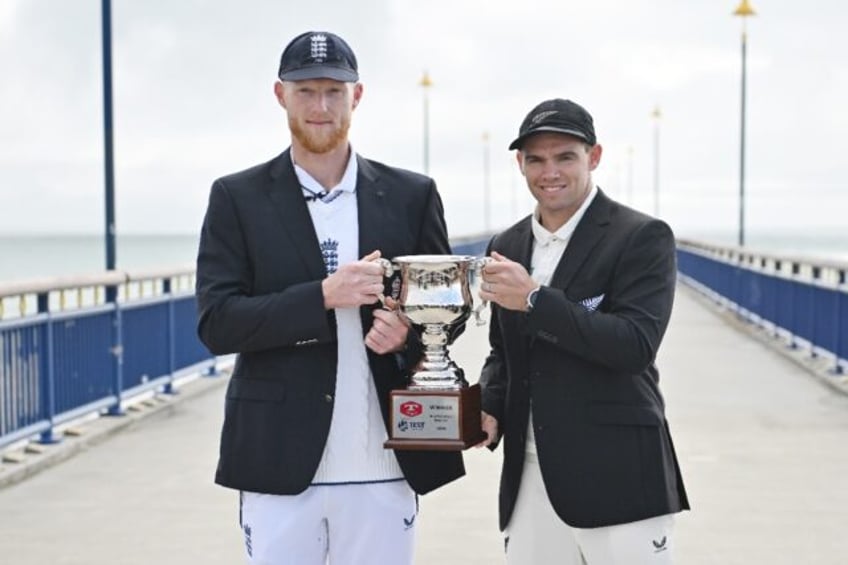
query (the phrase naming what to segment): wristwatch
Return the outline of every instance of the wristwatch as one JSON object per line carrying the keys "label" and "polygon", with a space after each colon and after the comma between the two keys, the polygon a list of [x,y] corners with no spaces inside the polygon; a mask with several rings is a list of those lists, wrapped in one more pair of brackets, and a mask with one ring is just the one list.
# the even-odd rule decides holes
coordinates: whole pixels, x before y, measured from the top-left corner
{"label": "wristwatch", "polygon": [[540,287],[536,287],[528,293],[526,300],[527,311],[530,312],[534,308]]}

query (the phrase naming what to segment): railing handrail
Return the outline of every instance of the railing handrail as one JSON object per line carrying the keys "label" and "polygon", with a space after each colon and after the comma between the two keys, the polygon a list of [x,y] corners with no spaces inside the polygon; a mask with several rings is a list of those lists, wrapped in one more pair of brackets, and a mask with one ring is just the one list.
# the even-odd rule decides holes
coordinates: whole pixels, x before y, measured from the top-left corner
{"label": "railing handrail", "polygon": [[778,261],[786,263],[795,263],[831,269],[848,270],[848,260],[831,259],[812,255],[778,253],[771,251],[760,251],[747,246],[743,247],[710,243],[691,239],[677,238],[678,245],[701,250],[711,253],[726,254],[732,257],[754,257],[774,261]]}
{"label": "railing handrail", "polygon": [[7,282],[0,282],[0,299],[28,294],[38,294],[80,288],[85,288],[97,286],[115,286],[133,282],[145,281],[155,279],[166,279],[183,276],[192,276],[195,271],[195,265],[187,265],[171,266],[141,269],[104,271],[84,274],[50,277],[40,277]]}

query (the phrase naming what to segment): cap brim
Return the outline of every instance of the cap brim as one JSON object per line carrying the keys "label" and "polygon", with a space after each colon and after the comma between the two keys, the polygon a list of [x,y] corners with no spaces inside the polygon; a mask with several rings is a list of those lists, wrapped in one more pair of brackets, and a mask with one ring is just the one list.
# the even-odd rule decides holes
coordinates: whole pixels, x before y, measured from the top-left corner
{"label": "cap brim", "polygon": [[283,73],[279,76],[280,80],[287,81],[295,81],[315,79],[326,79],[335,80],[341,82],[358,82],[359,78],[358,73],[349,69],[340,68],[324,65],[315,65],[317,66],[303,68]]}
{"label": "cap brim", "polygon": [[576,137],[588,143],[591,143],[585,133],[579,131],[574,129],[553,127],[554,126],[542,126],[529,131],[515,139],[509,146],[509,150],[520,149],[524,142],[530,137],[539,133],[559,133]]}

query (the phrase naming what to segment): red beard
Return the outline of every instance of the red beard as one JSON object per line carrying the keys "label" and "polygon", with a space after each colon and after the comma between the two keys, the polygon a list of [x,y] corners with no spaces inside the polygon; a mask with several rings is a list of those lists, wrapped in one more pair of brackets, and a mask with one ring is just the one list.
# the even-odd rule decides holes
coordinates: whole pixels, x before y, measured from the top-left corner
{"label": "red beard", "polygon": [[290,116],[289,121],[289,127],[292,135],[309,153],[322,154],[327,153],[336,148],[346,141],[350,125],[349,118],[343,120],[338,128],[326,134],[318,135],[306,131],[294,120]]}

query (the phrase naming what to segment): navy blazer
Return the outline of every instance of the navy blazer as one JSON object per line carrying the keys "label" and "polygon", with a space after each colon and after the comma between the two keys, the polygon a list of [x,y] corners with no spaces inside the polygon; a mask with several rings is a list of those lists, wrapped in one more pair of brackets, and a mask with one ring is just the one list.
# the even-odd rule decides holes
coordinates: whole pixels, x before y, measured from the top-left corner
{"label": "navy blazer", "polygon": [[[600,190],[575,230],[549,285],[541,288],[531,312],[510,311],[494,306],[490,329],[491,351],[482,370],[483,409],[497,418],[504,441],[504,457],[500,489],[500,528],[506,528],[514,508],[520,483],[531,404],[539,463],[551,504],[562,520],[573,527],[588,528],[631,522],[689,508],[666,419],[654,360],[671,313],[676,277],[675,240],[669,225],[614,202]],[[533,244],[531,217],[527,217],[493,239],[488,248],[524,265],[529,273]]]}
{"label": "navy blazer", "polygon": [[[198,333],[203,343],[215,354],[238,354],[227,392],[216,482],[230,488],[270,494],[296,494],[308,488],[318,467],[329,432],[336,386],[337,344],[334,312],[325,310],[321,282],[327,276],[319,244],[292,162],[289,149],[271,161],[214,181],[201,234],[197,265]],[[362,256],[378,248],[386,258],[402,255],[450,253],[441,200],[431,178],[358,157],[356,189],[359,227],[359,248]],[[397,452],[397,460],[411,488],[423,494],[465,474],[460,452]],[[379,355],[367,349],[369,363],[387,427],[389,390],[406,385],[407,377],[393,354]],[[363,338],[372,325],[374,306],[361,307]]]}

